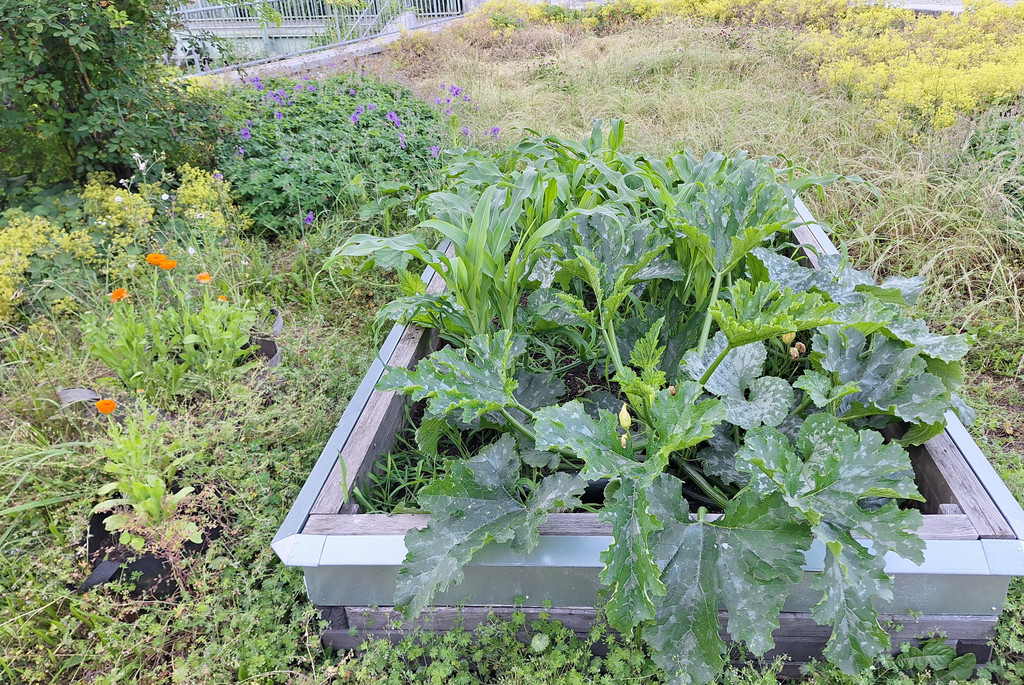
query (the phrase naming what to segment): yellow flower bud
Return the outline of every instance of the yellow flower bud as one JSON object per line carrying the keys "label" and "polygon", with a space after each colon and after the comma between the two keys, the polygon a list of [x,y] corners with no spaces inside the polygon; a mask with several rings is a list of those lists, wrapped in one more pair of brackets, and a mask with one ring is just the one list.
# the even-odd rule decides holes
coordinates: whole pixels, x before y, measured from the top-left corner
{"label": "yellow flower bud", "polygon": [[788,346],[792,344],[796,336],[796,332],[789,332],[781,335],[781,341]]}
{"label": "yellow flower bud", "polygon": [[631,417],[629,413],[627,404],[623,403],[622,407],[619,412],[618,417],[620,425],[624,430],[628,430],[631,426],[632,422]]}
{"label": "yellow flower bud", "polygon": [[621,434],[623,435],[620,435],[620,443],[623,449],[627,447],[627,437],[625,434]]}

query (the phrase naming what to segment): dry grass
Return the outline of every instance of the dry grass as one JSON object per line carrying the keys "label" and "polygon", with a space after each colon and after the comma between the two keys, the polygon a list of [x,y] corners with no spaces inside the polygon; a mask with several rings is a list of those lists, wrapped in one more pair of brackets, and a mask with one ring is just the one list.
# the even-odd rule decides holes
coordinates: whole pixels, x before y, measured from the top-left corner
{"label": "dry grass", "polygon": [[859,104],[815,82],[793,52],[790,36],[779,31],[679,21],[638,24],[606,35],[545,25],[532,25],[506,35],[471,27],[407,39],[363,66],[374,71],[400,74],[405,84],[428,100],[436,96],[438,83],[458,84],[471,94],[479,110],[468,113],[468,124],[475,133],[497,124],[508,140],[527,128],[576,139],[588,133],[595,118],[626,120],[628,147],[660,155],[687,147],[696,151],[745,149],[754,154],[781,155],[815,173],[835,172],[860,175],[879,189],[878,199],[864,186],[840,185],[829,189],[823,202],[811,201],[819,218],[831,224],[863,266],[879,272],[924,273],[932,287],[920,305],[937,327],[971,328],[977,321],[999,319],[1021,328],[1024,284],[1024,222],[1006,212],[1006,200],[996,176],[960,162],[959,149],[970,125],[915,143],[884,127]]}

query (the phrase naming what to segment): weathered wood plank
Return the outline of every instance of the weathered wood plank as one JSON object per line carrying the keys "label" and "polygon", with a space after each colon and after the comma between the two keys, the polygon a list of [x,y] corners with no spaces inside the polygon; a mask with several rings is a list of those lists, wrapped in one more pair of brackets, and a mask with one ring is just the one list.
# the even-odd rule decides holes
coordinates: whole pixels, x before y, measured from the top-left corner
{"label": "weathered wood plank", "polygon": [[[391,447],[404,421],[404,397],[395,393],[374,391],[371,395],[328,477],[327,482],[311,509],[311,515],[323,515],[338,514],[346,504],[347,495],[355,485],[360,483],[372,467],[376,458]],[[432,332],[411,324],[406,329],[386,363],[390,367],[413,368],[417,361],[430,352],[435,338]],[[441,293],[446,287],[442,274],[435,273],[428,284],[427,293]]]}
{"label": "weathered wood plank", "polygon": [[[429,516],[420,514],[387,515],[383,514],[361,514],[357,515],[314,515],[309,517],[304,532],[310,534],[345,535],[403,535],[412,528],[421,528],[427,525]],[[539,528],[541,535],[582,536],[611,536],[611,524],[601,523],[597,514],[571,514],[552,514]],[[951,515],[925,515],[923,524],[917,533],[924,539],[947,540],[978,540],[978,533],[967,515]]]}
{"label": "weathered wood plank", "polygon": [[[932,473],[922,477],[941,503],[957,503],[971,521],[981,538],[1015,538],[1013,531],[948,434],[944,432],[923,445],[941,480]],[[914,461],[915,470],[919,465],[930,472],[929,459],[921,457],[919,448]]]}
{"label": "weathered wood plank", "polygon": [[814,251],[815,248],[819,254],[824,254],[825,252],[814,234],[808,226],[800,226],[792,230],[792,237],[794,241],[799,244],[808,246],[799,249],[799,253],[804,256],[812,267],[817,268],[819,265],[817,255]]}

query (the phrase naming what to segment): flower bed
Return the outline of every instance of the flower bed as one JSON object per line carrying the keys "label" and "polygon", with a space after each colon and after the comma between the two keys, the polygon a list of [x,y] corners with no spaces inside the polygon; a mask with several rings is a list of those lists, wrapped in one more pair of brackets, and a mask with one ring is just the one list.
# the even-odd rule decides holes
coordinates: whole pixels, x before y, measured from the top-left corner
{"label": "flower bed", "polygon": [[[450,167],[454,193],[438,193],[425,200],[433,227],[452,241],[451,253],[429,250],[415,238],[353,238],[337,255],[410,254],[436,267],[386,312],[433,327],[451,345],[432,353],[438,339],[424,327],[396,326],[376,362],[362,384],[273,544],[286,564],[304,567],[309,597],[328,612],[335,626],[324,638],[334,646],[354,646],[361,634],[387,634],[391,613],[367,608],[397,604],[410,620],[430,605],[556,607],[582,630],[599,598],[610,625],[621,633],[639,632],[672,682],[707,682],[728,662],[732,640],[756,655],[787,652],[798,661],[823,654],[849,672],[865,667],[892,642],[877,612],[908,625],[897,641],[940,630],[982,657],[1011,576],[1022,571],[1020,510],[970,440],[953,410],[970,413],[955,396],[964,340],[934,335],[899,310],[924,285],[917,279],[890,278],[880,285],[838,256],[795,195],[803,188],[834,181],[836,177],[795,180],[756,161],[714,155],[653,160],[621,153],[622,126],[614,124],[607,139],[599,128],[581,145],[550,138],[528,140],[496,160],[470,156]],[[435,453],[446,430],[477,431],[476,456],[452,460],[447,473],[418,492],[423,515],[361,515],[350,498],[404,422],[403,395],[427,402],[416,442]],[[595,389],[565,387],[566,360],[591,360],[606,380]],[[582,491],[600,479],[609,479],[600,513],[582,513]],[[452,614],[442,611],[435,619],[401,625],[445,628]],[[798,249],[809,266],[789,258]]]}

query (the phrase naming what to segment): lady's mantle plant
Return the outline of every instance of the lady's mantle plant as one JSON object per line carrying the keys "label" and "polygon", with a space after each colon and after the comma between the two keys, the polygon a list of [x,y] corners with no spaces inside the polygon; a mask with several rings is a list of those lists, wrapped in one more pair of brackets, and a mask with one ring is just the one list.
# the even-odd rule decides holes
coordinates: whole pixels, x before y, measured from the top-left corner
{"label": "lady's mantle plant", "polygon": [[[942,431],[947,410],[968,411],[956,396],[965,338],[938,336],[900,310],[920,294],[923,279],[889,278],[880,284],[840,256],[818,255],[818,270],[794,259],[792,197],[803,188],[833,182],[837,176],[793,180],[794,168],[778,172],[759,161],[710,153],[700,160],[686,151],[663,160],[621,152],[622,124],[615,121],[607,138],[598,124],[590,138],[578,144],[551,137],[529,139],[500,156],[469,155],[449,168],[451,191],[427,197],[428,228],[441,232],[453,245],[453,255],[429,248],[422,237],[354,237],[334,257],[371,254],[394,264],[398,253],[420,259],[443,272],[448,289],[436,296],[419,288],[387,309],[390,315],[435,326],[452,344],[422,360],[414,370],[392,368],[377,386],[426,401],[426,414],[416,432],[422,450],[437,452],[443,426],[463,427],[488,437],[475,457],[452,460],[446,475],[420,490],[418,502],[432,517],[426,529],[410,531],[395,601],[412,617],[442,591],[462,580],[464,565],[488,543],[510,543],[515,552],[530,552],[549,513],[576,509],[588,482],[608,478],[600,519],[612,525],[613,542],[602,556],[605,609],[612,628],[643,638],[672,683],[712,681],[724,668],[730,650],[720,635],[720,607],[728,609],[727,633],[757,656],[772,648],[778,615],[794,585],[804,577],[805,553],[816,539],[824,545],[824,570],[811,581],[822,597],[812,610],[815,620],[834,629],[825,656],[850,673],[866,667],[890,643],[872,602],[893,597],[883,558],[889,551],[920,563],[924,545],[914,532],[923,519],[912,503],[921,500],[904,445],[920,444]],[[887,442],[878,431],[891,424],[907,424],[903,439]],[[578,376],[603,379],[579,389]]]}

